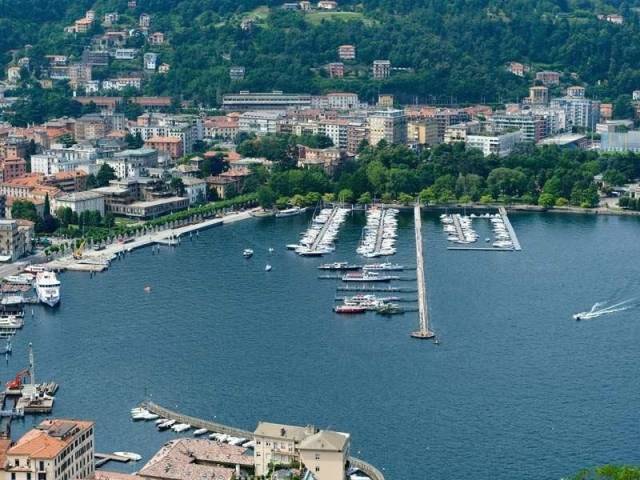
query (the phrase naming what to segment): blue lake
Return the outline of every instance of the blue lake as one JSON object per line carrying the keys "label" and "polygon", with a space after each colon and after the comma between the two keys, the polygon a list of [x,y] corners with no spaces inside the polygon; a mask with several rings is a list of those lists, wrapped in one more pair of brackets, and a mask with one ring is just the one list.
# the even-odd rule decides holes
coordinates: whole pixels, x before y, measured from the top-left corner
{"label": "blue lake", "polygon": [[[14,357],[0,367],[5,380],[27,365],[27,342],[35,344],[37,379],[60,382],[54,416],[95,419],[97,451],[135,450],[148,458],[175,433],[158,433],[151,423],[132,423],[128,410],[146,397],[185,413],[251,429],[261,420],[315,426],[351,432],[353,454],[375,464],[390,478],[558,479],[584,467],[605,463],[640,463],[640,424],[637,420],[640,310],[635,308],[583,322],[572,321],[571,314],[591,308],[596,301],[621,301],[640,295],[639,224],[636,218],[526,214],[510,216],[523,248],[521,252],[450,252],[437,216],[424,215],[423,230],[430,312],[442,345],[411,339],[408,334],[418,326],[415,312],[389,318],[373,315],[342,317],[332,312],[336,281],[318,279],[316,266],[323,261],[358,260],[355,252],[364,220],[360,213],[347,221],[338,237],[337,252],[322,259],[305,259],[283,249],[306,228],[308,217],[250,220],[209,230],[175,248],[163,247],[157,256],[148,249],[137,250],[94,278],[78,273],[63,273],[63,302],[55,311],[38,307],[14,341]],[[397,262],[416,265],[412,215],[400,215]],[[13,422],[16,435],[41,419]],[[250,261],[241,257],[244,247],[257,251]],[[263,271],[267,261],[274,266],[272,272]]]}

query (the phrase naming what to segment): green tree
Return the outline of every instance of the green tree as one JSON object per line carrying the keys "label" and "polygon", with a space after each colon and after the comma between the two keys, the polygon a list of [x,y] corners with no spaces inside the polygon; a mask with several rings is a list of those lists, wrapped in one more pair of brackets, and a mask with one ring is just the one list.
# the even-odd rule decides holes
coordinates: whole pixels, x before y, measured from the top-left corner
{"label": "green tree", "polygon": [[[173,177],[170,181],[170,188],[174,193],[175,195],[180,197],[184,196],[185,192],[185,186],[181,178],[177,177]],[[234,195],[230,195],[230,197],[232,196]]]}
{"label": "green tree", "polygon": [[338,201],[349,204],[349,203],[353,203],[355,198],[353,191],[349,189],[342,189],[338,194]]}
{"label": "green tree", "polygon": [[270,187],[266,186],[261,186],[257,191],[258,201],[259,205],[265,209],[269,209],[273,207],[275,203],[276,199],[276,195]]}
{"label": "green tree", "polygon": [[358,199],[357,203],[361,205],[367,205],[372,203],[373,201],[371,194],[368,192],[364,192]]}
{"label": "green tree", "polygon": [[24,219],[29,220],[33,222],[39,222],[39,217],[35,205],[31,202],[27,200],[14,200],[11,209],[11,217],[14,219]]}
{"label": "green tree", "polygon": [[548,193],[543,193],[539,196],[538,200],[538,204],[543,207],[548,208],[552,207],[555,203],[556,199],[555,198],[552,194]]}
{"label": "green tree", "polygon": [[109,181],[116,179],[115,170],[111,166],[104,162],[100,167],[97,174],[96,173],[96,178],[95,182],[97,187],[103,187],[109,185]]}

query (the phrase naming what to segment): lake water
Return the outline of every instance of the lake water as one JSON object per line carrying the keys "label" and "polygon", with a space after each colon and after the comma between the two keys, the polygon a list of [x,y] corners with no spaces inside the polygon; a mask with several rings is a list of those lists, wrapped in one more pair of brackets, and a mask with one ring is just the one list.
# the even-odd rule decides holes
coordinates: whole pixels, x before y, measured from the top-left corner
{"label": "lake water", "polygon": [[[185,413],[251,429],[261,420],[331,428],[352,433],[352,453],[378,466],[390,478],[556,479],[588,466],[605,463],[640,463],[640,424],[637,420],[640,310],[633,309],[588,321],[574,322],[570,316],[600,301],[624,300],[638,295],[640,226],[635,218],[528,214],[510,216],[523,248],[521,252],[450,252],[437,216],[424,216],[423,232],[430,311],[441,346],[408,337],[418,324],[415,312],[389,318],[373,315],[346,317],[332,314],[336,281],[318,280],[316,266],[323,261],[358,260],[355,253],[364,219],[361,213],[348,220],[340,234],[336,253],[321,259],[305,259],[283,249],[307,226],[308,217],[250,220],[206,231],[175,248],[163,247],[157,256],[148,249],[138,250],[94,278],[76,272],[62,275],[63,301],[57,310],[38,308],[15,339],[13,357],[1,367],[6,380],[26,365],[26,345],[35,344],[37,379],[60,382],[54,416],[95,419],[97,451],[129,450],[148,457],[175,433],[158,433],[151,423],[132,423],[128,410],[146,397]],[[393,261],[415,265],[415,252],[412,215],[400,216],[398,252]],[[40,420],[31,418],[13,424],[17,434]],[[257,252],[249,261],[241,256],[245,247]],[[267,261],[274,266],[270,273],[263,271]],[[109,468],[136,469],[142,464]]]}

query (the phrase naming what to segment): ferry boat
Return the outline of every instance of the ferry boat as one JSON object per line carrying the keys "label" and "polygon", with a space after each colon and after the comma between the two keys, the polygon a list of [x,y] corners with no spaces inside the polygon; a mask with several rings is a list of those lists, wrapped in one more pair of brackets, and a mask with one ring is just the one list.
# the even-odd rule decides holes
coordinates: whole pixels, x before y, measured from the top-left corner
{"label": "ferry boat", "polygon": [[395,276],[385,275],[380,275],[373,272],[368,272],[366,271],[362,273],[351,273],[347,274],[342,277],[342,281],[347,282],[388,282],[392,280],[396,280],[400,277]]}
{"label": "ferry boat", "polygon": [[367,311],[367,307],[357,305],[341,305],[334,308],[335,313],[346,314],[357,314],[364,313]]}
{"label": "ferry boat", "polygon": [[327,270],[336,271],[340,270],[345,271],[354,270],[358,270],[362,267],[356,264],[351,264],[347,262],[333,262],[335,263],[320,264],[317,268],[321,270]]}
{"label": "ferry boat", "polygon": [[373,271],[401,271],[405,268],[403,265],[390,263],[389,261],[385,263],[381,263],[364,265],[362,270]]}
{"label": "ferry boat", "polygon": [[298,215],[306,211],[306,208],[296,207],[292,207],[294,208],[285,209],[278,211],[275,215],[276,218],[280,218]]}
{"label": "ferry boat", "polygon": [[55,306],[60,301],[60,285],[61,285],[54,272],[43,271],[36,275],[35,286],[36,291],[39,301],[51,307]]}

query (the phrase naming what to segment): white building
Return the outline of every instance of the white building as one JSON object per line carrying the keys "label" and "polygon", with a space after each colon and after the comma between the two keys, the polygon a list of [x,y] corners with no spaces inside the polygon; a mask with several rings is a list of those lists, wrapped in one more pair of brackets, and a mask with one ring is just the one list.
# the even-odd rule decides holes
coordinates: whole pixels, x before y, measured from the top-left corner
{"label": "white building", "polygon": [[61,195],[53,199],[52,204],[54,213],[59,208],[69,208],[75,213],[80,214],[86,211],[98,211],[103,217],[105,212],[105,205],[104,196],[100,193],[92,191],[85,191],[81,192],[77,192]]}
{"label": "white building", "polygon": [[114,50],[114,58],[118,60],[134,60],[139,50],[135,48],[119,48]]}
{"label": "white building", "polygon": [[122,77],[118,78],[108,79],[102,82],[102,88],[105,90],[115,90],[119,91],[123,90],[128,87],[136,89],[140,89],[142,84],[142,79],[138,77]]}
{"label": "white building", "polygon": [[185,196],[189,198],[189,204],[192,205],[200,203],[206,201],[207,195],[207,185],[205,180],[193,177],[184,176],[181,179],[184,185]]}
{"label": "white building", "polygon": [[368,117],[369,135],[369,143],[376,146],[383,138],[387,143],[402,144],[406,143],[407,133],[407,122],[405,114],[403,110],[395,109],[379,110]]}
{"label": "white building", "polygon": [[564,110],[566,117],[567,128],[576,127],[593,130],[600,119],[600,102],[580,97],[567,97],[556,98],[551,101],[551,107]]}
{"label": "white building", "polygon": [[157,66],[158,58],[158,54],[150,52],[144,54],[144,68],[148,70],[156,70]]}
{"label": "white building", "polygon": [[239,132],[254,133],[258,135],[273,134],[277,133],[278,122],[284,117],[284,113],[280,111],[249,111],[241,114],[238,121]]}
{"label": "white building", "polygon": [[5,472],[7,480],[72,480],[89,478],[93,476],[95,470],[94,455],[94,439],[93,422],[88,421],[53,419],[41,422],[37,427],[32,429],[25,434],[7,451]]}
{"label": "white building", "polygon": [[61,172],[67,172],[77,170],[81,170],[89,174],[94,173],[98,151],[95,147],[77,144],[70,147],[66,148],[61,145],[53,145],[52,148],[40,154],[31,155],[31,171],[34,173],[40,173],[46,175],[52,175]]}
{"label": "white building", "polygon": [[484,156],[488,156],[494,154],[502,157],[508,155],[513,149],[515,145],[522,142],[522,134],[519,130],[514,132],[506,133],[499,135],[466,135],[466,144],[467,148],[475,148],[481,150]]}

